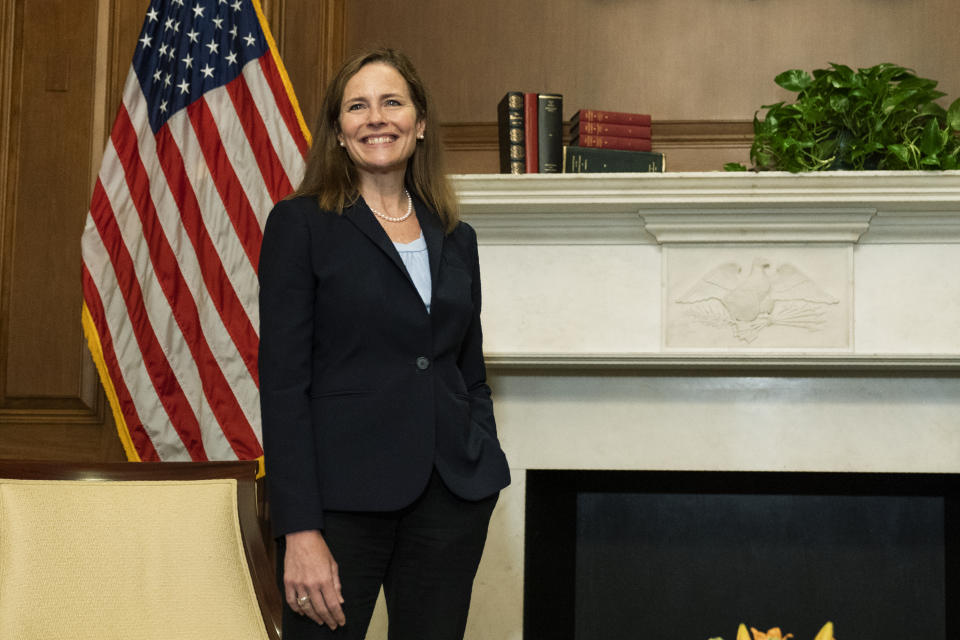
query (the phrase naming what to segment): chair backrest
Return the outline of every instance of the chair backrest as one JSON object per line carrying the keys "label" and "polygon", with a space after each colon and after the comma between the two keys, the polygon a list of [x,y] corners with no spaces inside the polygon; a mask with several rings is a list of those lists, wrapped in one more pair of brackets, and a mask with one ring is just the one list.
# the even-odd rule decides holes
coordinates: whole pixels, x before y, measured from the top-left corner
{"label": "chair backrest", "polygon": [[7,640],[87,640],[153,640],[184,639],[279,640],[280,601],[256,516],[255,462],[74,464],[0,461],[0,638]]}

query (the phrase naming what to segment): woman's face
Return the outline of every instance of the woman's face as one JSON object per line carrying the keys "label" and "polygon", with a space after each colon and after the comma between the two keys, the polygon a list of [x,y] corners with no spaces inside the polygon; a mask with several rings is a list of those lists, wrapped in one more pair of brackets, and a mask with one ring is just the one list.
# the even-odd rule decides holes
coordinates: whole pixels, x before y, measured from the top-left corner
{"label": "woman's face", "polygon": [[406,81],[394,67],[381,61],[365,65],[346,83],[340,112],[338,140],[344,147],[360,173],[380,174],[405,171],[407,162],[414,152],[417,138],[423,134],[425,123],[419,120]]}

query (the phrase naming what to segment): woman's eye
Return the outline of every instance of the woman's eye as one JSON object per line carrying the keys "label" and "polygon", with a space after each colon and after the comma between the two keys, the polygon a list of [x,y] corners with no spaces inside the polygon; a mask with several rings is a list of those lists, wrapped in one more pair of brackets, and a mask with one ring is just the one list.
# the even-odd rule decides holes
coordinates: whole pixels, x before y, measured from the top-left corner
{"label": "woman's eye", "polygon": [[348,111],[355,111],[360,109],[364,106],[360,103],[355,103],[348,106]]}
{"label": "woman's eye", "polygon": [[402,103],[398,100],[394,99],[388,99],[386,102],[387,105],[394,106],[400,106],[401,104]]}

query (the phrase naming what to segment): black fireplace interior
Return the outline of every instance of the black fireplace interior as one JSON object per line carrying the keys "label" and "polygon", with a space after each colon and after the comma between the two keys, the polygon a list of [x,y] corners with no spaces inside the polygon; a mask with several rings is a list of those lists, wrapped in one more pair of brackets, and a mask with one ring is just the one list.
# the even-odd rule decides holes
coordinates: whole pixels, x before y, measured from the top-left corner
{"label": "black fireplace interior", "polygon": [[533,639],[616,640],[622,639],[703,640],[719,636],[734,640],[739,622],[765,630],[776,625],[799,640],[812,639],[827,620],[834,622],[837,638],[947,640],[947,630],[958,628],[958,592],[959,483],[956,475],[834,473],[527,471],[524,612],[524,637]]}

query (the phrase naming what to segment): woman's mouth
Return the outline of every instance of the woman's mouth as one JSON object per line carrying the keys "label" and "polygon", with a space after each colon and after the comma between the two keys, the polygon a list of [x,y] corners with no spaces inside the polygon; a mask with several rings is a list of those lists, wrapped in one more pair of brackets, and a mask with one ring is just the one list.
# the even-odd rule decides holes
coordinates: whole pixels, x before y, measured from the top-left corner
{"label": "woman's mouth", "polygon": [[381,136],[369,137],[364,139],[364,143],[370,145],[383,144],[391,142],[395,140],[395,136],[383,135]]}

